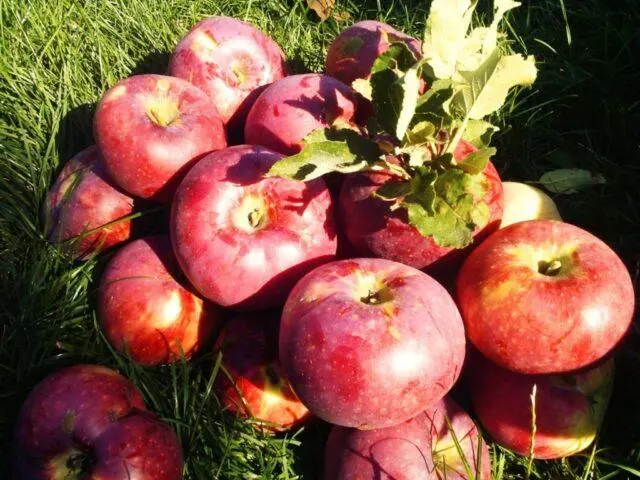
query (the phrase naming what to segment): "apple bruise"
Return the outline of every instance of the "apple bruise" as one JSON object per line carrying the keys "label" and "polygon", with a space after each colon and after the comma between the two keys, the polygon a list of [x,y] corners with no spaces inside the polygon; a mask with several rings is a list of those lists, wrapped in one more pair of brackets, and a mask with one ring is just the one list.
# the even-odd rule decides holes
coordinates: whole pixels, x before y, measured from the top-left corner
{"label": "apple bruise", "polygon": [[304,183],[278,178],[264,178],[264,173],[281,155],[264,148],[245,145],[234,147],[208,156],[192,169],[185,179],[175,197],[172,213],[172,238],[177,257],[185,273],[195,287],[206,297],[221,305],[243,310],[256,309],[283,304],[286,295],[298,279],[311,269],[334,258],[337,245],[331,199],[323,180]]}
{"label": "apple bruise", "polygon": [[240,117],[245,117],[254,98],[249,98],[254,90],[278,80],[286,75],[286,67],[284,54],[278,45],[266,35],[252,26],[233,18],[223,17],[212,17],[196,24],[176,48],[170,61],[170,71],[171,75],[186,79],[201,89],[214,101],[225,123],[240,123]]}
{"label": "apple bruise", "polygon": [[122,353],[127,353],[138,363],[148,365],[167,363],[192,356],[218,326],[220,314],[212,304],[203,305],[203,300],[188,290],[180,283],[179,270],[167,236],[156,236],[137,240],[123,248],[109,263],[102,277],[99,295],[99,316],[101,325],[109,342]]}
{"label": "apple bruise", "polygon": [[612,250],[596,237],[572,225],[550,220],[535,220],[514,224],[497,232],[475,250],[461,269],[457,282],[458,300],[471,342],[494,362],[518,372],[531,374],[572,371],[593,363],[607,354],[618,342],[630,324],[634,303],[633,287],[626,268]]}
{"label": "apple bruise", "polygon": [[94,252],[109,248],[128,239],[131,231],[131,220],[122,220],[133,212],[133,199],[112,185],[100,163],[100,154],[95,146],[91,146],[74,156],[64,167],[49,192],[44,213],[48,238],[54,243],[67,242],[75,258],[84,259]]}
{"label": "apple bruise", "polygon": [[428,276],[409,267],[385,260],[357,259],[336,262],[317,268],[298,283],[288,298],[282,317],[280,344],[280,358],[295,391],[313,414],[335,424],[360,428],[380,428],[399,423],[419,413],[429,404],[441,398],[457,379],[464,354],[464,334],[457,309],[446,291]]}
{"label": "apple bruise", "polygon": [[110,176],[120,187],[134,195],[158,201],[168,201],[189,165],[202,155],[226,147],[226,140],[223,125],[215,106],[203,92],[184,80],[160,75],[136,75],[122,81],[107,92],[99,104],[94,119],[94,130],[97,143],[104,157],[104,164]]}

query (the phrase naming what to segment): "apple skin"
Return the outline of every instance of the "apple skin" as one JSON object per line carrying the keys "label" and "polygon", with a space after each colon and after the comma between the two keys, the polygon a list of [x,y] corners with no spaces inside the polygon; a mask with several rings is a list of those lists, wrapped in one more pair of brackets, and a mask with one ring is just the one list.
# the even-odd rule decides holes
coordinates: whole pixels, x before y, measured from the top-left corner
{"label": "apple skin", "polygon": [[538,219],[562,220],[556,205],[550,197],[540,190],[532,186],[523,183],[515,182],[503,182],[504,200],[504,210],[501,221],[500,228],[519,222]]}
{"label": "apple skin", "polygon": [[170,239],[166,234],[139,239],[122,248],[110,261],[102,276],[98,300],[98,309],[101,326],[109,342],[121,353],[127,352],[135,362],[145,365],[158,365],[182,359],[182,354],[188,359],[205,343],[219,324],[221,315],[215,306],[197,297],[181,279],[182,275],[172,250]]}
{"label": "apple skin", "polygon": [[[463,249],[438,246],[431,237],[425,237],[414,227],[408,223],[407,214],[404,209],[390,210],[390,203],[372,196],[375,190],[393,177],[388,173],[368,172],[349,175],[345,178],[340,194],[339,206],[340,218],[344,231],[351,244],[360,256],[385,258],[434,273],[438,273],[458,265],[473,248],[498,228],[503,210],[503,194],[501,181],[494,165],[490,161],[482,175],[487,190],[483,200],[489,205],[490,217],[488,224],[473,233],[474,243]],[[455,158],[461,161],[476,149],[472,144],[461,141],[454,152]]]}
{"label": "apple skin", "polygon": [[602,423],[609,400],[613,383],[613,360],[608,361],[590,369],[574,373],[558,375],[523,375],[503,369],[476,354],[470,372],[470,389],[473,406],[481,424],[496,442],[521,455],[530,456],[532,424],[532,407],[531,398],[533,386],[537,384],[536,399],[536,431],[533,456],[538,459],[551,459],[565,457],[579,452],[591,445]]}
{"label": "apple skin", "polygon": [[329,47],[326,60],[326,73],[349,85],[355,80],[369,78],[373,64],[378,57],[388,50],[392,42],[403,41],[417,57],[421,58],[421,46],[418,40],[395,29],[389,25],[381,22],[370,20],[358,22],[342,31],[334,40]]}
{"label": "apple skin", "polygon": [[[469,415],[451,398],[446,397],[426,410],[427,428],[431,435],[432,455],[437,480],[491,480],[491,458],[487,443],[483,440],[477,427]],[[469,478],[464,464],[465,459],[474,477]],[[456,439],[459,444],[463,454],[461,458],[455,443]],[[482,451],[478,459],[478,447]]]}
{"label": "apple skin", "polygon": [[98,105],[94,119],[94,136],[102,154],[107,171],[116,184],[131,194],[142,198],[165,202],[169,201],[179,182],[194,161],[208,152],[225,148],[226,142],[224,127],[215,105],[202,91],[185,80],[161,75],[136,75],[121,81],[106,92]]}
{"label": "apple skin", "polygon": [[113,185],[100,161],[100,154],[96,146],[91,146],[77,154],[65,164],[49,192],[44,208],[45,226],[49,240],[58,243],[80,236],[70,245],[75,259],[85,259],[94,253],[111,247],[127,240],[131,233],[131,220],[121,221],[105,227],[91,234],[82,235],[86,232],[132,214],[134,206],[134,199]]}
{"label": "apple skin", "polygon": [[181,478],[183,462],[181,448],[177,437],[170,427],[156,419],[154,415],[146,411],[141,395],[131,382],[110,369],[95,365],[74,365],[50,375],[34,388],[23,405],[17,421],[15,436],[15,454],[14,477],[38,480],[78,480],[85,477],[107,479],[134,478],[142,480],[176,480]]}
{"label": "apple skin", "polygon": [[[534,220],[514,224],[495,233],[471,253],[460,270],[457,280],[457,297],[469,339],[477,349],[496,364],[517,372],[531,374],[554,373],[573,371],[598,361],[613,349],[626,332],[631,322],[634,309],[634,292],[630,275],[619,257],[601,240],[576,226],[552,220]],[[562,268],[554,277],[538,272],[544,264],[557,258]]]}
{"label": "apple skin", "polygon": [[436,480],[431,454],[431,440],[427,432],[426,418],[423,414],[398,425],[385,428],[366,431],[336,426],[332,428],[326,446],[324,480],[412,480],[418,479]]}
{"label": "apple skin", "polygon": [[291,289],[302,276],[315,267],[335,258],[337,243],[331,197],[323,180],[319,179],[305,183],[264,175],[282,155],[262,147],[243,145],[210,154],[199,162],[187,175],[176,193],[171,212],[171,233],[174,251],[183,271],[194,286],[203,296],[222,306],[243,310],[253,310],[282,305]]}
{"label": "apple skin", "polygon": [[250,144],[262,145],[286,155],[293,155],[301,150],[303,139],[312,131],[331,126],[336,119],[348,123],[353,123],[356,110],[356,94],[346,85],[330,76],[310,73],[289,76],[270,85],[258,98],[249,112],[245,126],[245,141]]}
{"label": "apple skin", "polygon": [[221,370],[216,379],[216,390],[223,406],[241,417],[256,419],[263,430],[274,432],[281,432],[301,424],[310,417],[309,411],[298,399],[284,375],[278,357],[278,316],[265,313],[259,314],[246,314],[232,318],[226,323],[214,347],[214,351],[221,351],[223,355],[222,364],[233,380],[232,382]]}
{"label": "apple skin", "polygon": [[337,261],[317,268],[302,279],[289,295],[282,316],[280,330],[280,360],[296,393],[312,414],[337,425],[367,429],[382,428],[398,424],[417,415],[446,394],[458,378],[465,357],[465,336],[459,313],[451,297],[441,285],[424,273],[402,264],[380,259],[355,259]]}
{"label": "apple skin", "polygon": [[203,20],[196,24],[178,44],[170,60],[169,74],[187,80],[205,92],[216,106],[224,123],[229,125],[232,130],[242,129],[246,116],[257,96],[253,93],[257,89],[280,79],[287,75],[288,69],[285,56],[280,46],[267,35],[253,26],[234,18],[219,16],[215,16]]}

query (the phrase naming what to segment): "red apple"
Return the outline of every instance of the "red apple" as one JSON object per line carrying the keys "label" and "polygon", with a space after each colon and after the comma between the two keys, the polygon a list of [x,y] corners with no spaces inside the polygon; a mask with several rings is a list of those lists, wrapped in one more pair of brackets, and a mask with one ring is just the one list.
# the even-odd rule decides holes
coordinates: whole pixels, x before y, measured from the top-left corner
{"label": "red apple", "polygon": [[113,257],[106,268],[101,280],[98,302],[100,323],[107,339],[119,352],[127,352],[135,362],[146,365],[154,365],[171,362],[184,357],[190,358],[209,337],[219,322],[219,313],[214,306],[195,295],[184,282],[171,247],[170,238],[164,234],[136,240],[123,248]]}
{"label": "red apple", "polygon": [[171,75],[187,80],[204,91],[215,104],[225,124],[229,124],[232,130],[242,129],[247,113],[257,97],[255,93],[258,88],[283,78],[287,73],[285,56],[278,44],[260,30],[238,19],[221,16],[216,16],[202,20],[196,24],[178,44],[170,60],[169,71]]}
{"label": "red apple", "polygon": [[185,80],[161,75],[137,75],[119,82],[102,97],[94,117],[94,135],[103,157],[107,171],[116,184],[133,195],[159,201],[169,201],[180,180],[194,161],[205,153],[226,147],[224,128],[215,104],[200,90]]}
{"label": "red apple", "polygon": [[384,23],[370,20],[358,22],[342,31],[334,40],[329,47],[326,60],[326,73],[349,85],[356,79],[370,77],[371,69],[376,59],[385,52],[393,42],[404,42],[417,57],[421,58],[421,46],[419,41],[412,37],[403,33]]}
{"label": "red apple", "polygon": [[[408,223],[406,209],[390,210],[390,203],[372,195],[379,187],[392,178],[390,174],[366,172],[347,176],[342,186],[339,204],[341,222],[346,235],[360,256],[373,256],[393,260],[420,269],[439,272],[457,263],[477,244],[498,228],[503,210],[503,193],[500,178],[493,164],[489,162],[483,174],[484,194],[476,199],[486,202],[490,211],[489,223],[473,232],[474,244],[464,249],[440,246],[430,237],[425,237],[414,227]],[[470,153],[476,150],[474,146],[463,141],[459,143],[454,153],[456,158],[461,161]]]}
{"label": "red apple", "polygon": [[262,145],[289,156],[301,151],[302,141],[312,131],[330,126],[337,120],[348,123],[353,123],[356,109],[356,100],[354,92],[343,83],[327,75],[315,74],[302,74],[287,77],[272,84],[260,95],[249,112],[245,127],[245,141],[250,144]]}
{"label": "red apple", "polygon": [[304,277],[295,287],[287,300],[281,321],[280,340],[280,358],[293,388],[312,414],[337,425],[369,429],[396,425],[413,417],[443,397],[454,384],[460,372],[465,353],[464,329],[455,303],[443,287],[426,274],[405,265],[381,259],[356,259],[339,261],[319,267]]}
{"label": "red apple", "polygon": [[611,393],[613,378],[613,364],[611,360],[595,367],[578,373],[559,375],[523,375],[503,369],[477,355],[478,359],[473,362],[470,375],[470,389],[474,409],[482,425],[495,441],[518,454],[530,456],[533,425],[532,412],[532,396],[534,384],[536,388],[535,400],[536,428],[533,456],[539,459],[549,459],[565,457],[579,452],[591,445],[602,422]]}
{"label": "red apple", "polygon": [[52,374],[36,386],[25,401],[17,421],[15,441],[14,477],[38,480],[53,480],[91,478],[110,479],[133,478],[143,480],[177,480],[181,478],[183,462],[181,448],[177,437],[170,427],[156,419],[154,415],[146,411],[140,393],[130,381],[113,371],[97,365],[76,365]]}
{"label": "red apple", "polygon": [[484,441],[477,427],[469,415],[454,401],[450,397],[445,398],[425,411],[428,430],[431,436],[432,456],[436,474],[437,480],[491,480],[491,459],[488,446]]}
{"label": "red apple", "polygon": [[306,273],[316,266],[334,259],[337,243],[330,195],[322,179],[304,183],[264,175],[282,155],[262,147],[242,145],[210,154],[199,162],[189,173],[179,187],[172,206],[171,225],[172,240],[177,259],[189,280],[200,293],[220,305],[240,309],[256,309],[282,305],[293,285]]}
{"label": "red apple", "polygon": [[459,273],[457,281],[458,301],[470,341],[493,362],[514,371],[531,374],[567,372],[592,364],[607,354],[615,347],[630,325],[634,308],[634,292],[630,276],[621,260],[606,244],[591,234],[573,225],[551,220],[534,220],[514,224],[498,231],[481,244],[467,259]]}
{"label": "red apple", "polygon": [[400,424],[381,429],[363,431],[356,429],[333,426],[326,446],[324,480],[435,480],[433,464],[431,456],[431,440],[427,432],[424,414]]}
{"label": "red apple", "polygon": [[96,146],[91,146],[76,155],[63,167],[48,195],[44,208],[45,221],[48,238],[55,243],[69,241],[74,257],[83,259],[95,252],[105,249],[125,241],[129,238],[131,230],[131,220],[119,220],[133,213],[133,198],[123,192],[112,184],[100,162],[100,155]]}
{"label": "red apple", "polygon": [[256,419],[261,427],[271,431],[283,431],[300,424],[311,416],[308,410],[298,399],[284,375],[278,357],[278,317],[267,314],[241,316],[230,319],[226,324],[213,349],[223,352],[222,365],[228,375],[221,371],[216,378],[216,388],[223,406],[242,417]]}

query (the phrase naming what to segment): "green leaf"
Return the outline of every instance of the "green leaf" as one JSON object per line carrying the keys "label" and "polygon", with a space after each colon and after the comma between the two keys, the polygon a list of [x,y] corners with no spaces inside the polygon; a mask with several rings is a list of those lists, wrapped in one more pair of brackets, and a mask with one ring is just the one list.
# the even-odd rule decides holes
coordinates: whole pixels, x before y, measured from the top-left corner
{"label": "green leaf", "polygon": [[424,167],[425,171],[420,174],[420,178],[431,179],[433,175],[438,175],[433,184],[419,180],[411,194],[406,197],[402,205],[407,209],[409,223],[417,228],[422,235],[433,238],[436,243],[443,247],[463,248],[472,242],[474,229],[485,225],[488,221],[490,212],[485,202],[475,202],[471,192],[473,180],[472,176],[457,168],[450,169],[439,175],[432,171],[429,167]]}
{"label": "green leaf", "polygon": [[390,45],[386,52],[379,56],[375,61],[372,67],[371,72],[372,76],[378,73],[388,70],[404,72],[416,64],[417,60],[414,54],[404,42],[395,42]]}
{"label": "green leaf", "polygon": [[416,170],[410,181],[411,193],[410,202],[419,204],[424,210],[430,214],[434,214],[434,204],[436,196],[435,184],[439,175],[434,170],[427,166],[423,166],[416,169]]}
{"label": "green leaf", "polygon": [[515,86],[529,86],[535,81],[537,74],[534,58],[530,56],[526,58],[516,54],[503,57],[499,49],[496,49],[476,71],[463,71],[458,73],[460,77],[456,84],[456,93],[451,102],[450,109],[460,116],[471,119],[481,119],[498,110],[504,103],[510,89]]}
{"label": "green leaf", "polygon": [[418,68],[412,66],[398,82],[402,93],[401,94],[402,101],[399,110],[397,114],[398,118],[394,132],[397,139],[403,138],[415,113],[419,95],[420,82]]}
{"label": "green leaf", "polygon": [[463,161],[458,165],[461,170],[472,175],[480,173],[485,169],[490,158],[491,157],[496,154],[497,150],[493,147],[489,147],[480,149],[466,156]]}
{"label": "green leaf", "polygon": [[470,120],[467,125],[462,138],[469,143],[470,143],[478,148],[486,147],[490,145],[493,134],[499,130],[499,128],[483,120]]}
{"label": "green leaf", "polygon": [[589,171],[582,169],[569,168],[554,170],[546,173],[540,178],[539,183],[543,185],[549,192],[564,194],[571,194],[592,186],[604,184],[607,182],[605,177],[600,174],[595,174]]}
{"label": "green leaf", "polygon": [[434,138],[436,132],[436,128],[434,124],[428,121],[420,121],[412,127],[406,132],[405,143],[410,145],[423,144],[431,142]]}
{"label": "green leaf", "polygon": [[314,131],[306,137],[303,143],[303,149],[298,154],[284,158],[275,163],[268,172],[266,176],[278,176],[296,180],[309,181],[331,172],[352,173],[366,168],[379,160],[380,152],[377,145],[374,141],[361,136],[357,132],[347,129],[336,130],[328,129],[320,129]]}
{"label": "green leaf", "polygon": [[433,0],[431,5],[422,46],[423,55],[432,69],[437,78],[452,78],[456,70],[458,56],[465,46],[465,39],[469,30],[476,3],[469,0]]}
{"label": "green leaf", "polygon": [[386,201],[393,201],[408,194],[411,190],[409,181],[399,181],[395,179],[391,179],[386,182],[375,191],[373,195],[382,199]]}
{"label": "green leaf", "polygon": [[372,100],[372,88],[371,83],[369,79],[357,79],[352,82],[351,86],[353,90],[354,90],[368,100]]}
{"label": "green leaf", "polygon": [[435,125],[437,130],[443,129],[449,126],[452,122],[452,118],[449,112],[448,105],[454,94],[454,90],[452,82],[448,80],[436,80],[424,94],[419,97],[416,107],[416,112],[414,116],[414,121],[420,122],[427,121]]}

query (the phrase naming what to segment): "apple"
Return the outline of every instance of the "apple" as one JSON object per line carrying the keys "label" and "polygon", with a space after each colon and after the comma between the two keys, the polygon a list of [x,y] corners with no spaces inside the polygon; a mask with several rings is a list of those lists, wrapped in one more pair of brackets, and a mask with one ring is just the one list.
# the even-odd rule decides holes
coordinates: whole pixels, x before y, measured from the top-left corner
{"label": "apple", "polygon": [[[339,208],[341,224],[348,239],[360,256],[379,257],[399,262],[420,269],[428,269],[432,272],[440,272],[461,261],[472,248],[498,228],[503,210],[503,195],[501,181],[494,165],[490,161],[481,176],[485,194],[477,199],[486,202],[490,211],[490,218],[488,224],[474,231],[474,244],[464,249],[440,246],[430,237],[425,237],[413,226],[408,223],[406,209],[390,210],[390,203],[373,196],[374,191],[392,178],[391,174],[383,172],[364,172],[346,176],[340,193]],[[458,144],[454,153],[456,160],[463,161],[466,156],[476,150],[475,146],[463,141]]]}
{"label": "apple", "polygon": [[326,446],[324,480],[435,480],[433,463],[431,456],[431,440],[427,432],[424,414],[400,424],[385,428],[365,431],[351,428],[333,426]]}
{"label": "apple", "polygon": [[96,146],[90,146],[76,155],[66,163],[49,192],[44,207],[45,226],[49,240],[55,243],[68,242],[74,257],[78,259],[86,259],[93,253],[103,250],[123,242],[129,238],[131,233],[131,220],[121,220],[133,213],[134,199],[114,186],[108,177],[100,161],[100,154]]}
{"label": "apple", "polygon": [[264,175],[282,155],[260,146],[243,145],[229,148],[206,156],[187,175],[176,193],[171,212],[171,235],[175,254],[187,278],[202,295],[220,305],[241,310],[258,309],[282,305],[291,289],[302,276],[316,266],[334,259],[337,246],[331,198],[323,179],[305,183]]}
{"label": "apple", "polygon": [[185,80],[161,75],[136,75],[119,82],[105,93],[98,105],[94,119],[94,134],[108,173],[115,183],[131,194],[142,198],[166,202],[170,200],[177,185],[194,161],[208,152],[224,148],[226,144],[224,128],[215,104],[205,93]]}
{"label": "apple", "polygon": [[607,361],[587,370],[566,374],[524,375],[506,370],[477,355],[478,359],[473,362],[470,374],[470,389],[473,406],[481,424],[496,442],[521,455],[530,456],[531,450],[533,424],[532,413],[532,393],[535,384],[535,423],[536,427],[533,446],[533,457],[539,459],[549,459],[560,458],[578,453],[591,445],[603,420],[611,393],[613,378],[613,360]]}
{"label": "apple", "polygon": [[398,424],[417,415],[446,394],[459,376],[465,354],[464,330],[459,313],[451,297],[441,285],[424,273],[408,266],[382,259],[354,259],[337,261],[317,268],[300,280],[287,299],[280,325],[280,360],[297,395],[313,414],[330,423],[363,429],[382,428]]}
{"label": "apple", "polygon": [[477,427],[469,415],[451,398],[445,397],[438,403],[428,408],[425,412],[428,430],[431,436],[432,458],[438,480],[491,480],[491,459],[487,443],[483,439]]}
{"label": "apple", "polygon": [[249,112],[245,126],[245,141],[250,144],[262,145],[286,155],[291,155],[300,151],[303,139],[314,130],[329,127],[337,121],[349,124],[353,122],[356,111],[356,99],[353,91],[340,81],[326,75],[312,73],[289,76],[270,85],[258,98]]}
{"label": "apple", "polygon": [[329,47],[326,59],[326,73],[349,85],[356,79],[364,79],[370,76],[372,66],[378,57],[388,50],[392,42],[404,42],[418,59],[422,56],[420,42],[416,39],[399,31],[384,23],[371,20],[367,20],[358,22],[342,31],[334,40]]}
{"label": "apple", "polygon": [[107,479],[135,478],[141,480],[177,480],[181,478],[183,462],[180,443],[172,429],[146,410],[140,393],[131,382],[114,371],[98,365],[76,365],[56,372],[46,378],[32,390],[22,407],[16,425],[15,436],[14,477],[38,480],[77,480],[86,478]]}
{"label": "apple", "polygon": [[467,258],[457,277],[457,297],[469,340],[486,356],[495,363],[516,372],[531,374],[556,373],[572,371],[594,363],[609,353],[624,335],[630,325],[634,309],[634,292],[630,275],[621,260],[603,241],[576,226],[553,220],[533,220],[513,224],[493,234]]}
{"label": "apple", "polygon": [[556,205],[550,197],[540,190],[532,186],[523,183],[515,182],[503,182],[504,200],[504,210],[501,221],[500,228],[503,228],[514,223],[530,220],[541,219],[562,220]]}
{"label": "apple", "polygon": [[257,97],[256,90],[284,77],[288,70],[284,53],[277,43],[264,33],[251,25],[234,18],[215,16],[203,20],[196,24],[178,44],[170,59],[169,73],[192,83],[206,93],[216,106],[224,123],[230,126],[232,130],[241,129],[249,109]]}
{"label": "apple", "polygon": [[216,342],[214,350],[222,352],[222,366],[225,371],[220,371],[216,379],[216,388],[220,401],[224,407],[242,417],[257,420],[260,427],[268,431],[281,432],[300,424],[309,418],[309,411],[298,399],[284,375],[278,357],[278,316],[265,313],[251,315],[247,314],[230,319],[226,324]]}
{"label": "apple", "polygon": [[190,286],[184,282],[167,235],[159,235],[139,239],[125,246],[111,259],[104,272],[101,280],[98,301],[99,322],[107,339],[119,352],[127,353],[138,363],[145,365],[157,365],[191,357],[209,338],[220,322],[220,314],[214,305],[204,301],[192,292]]}

